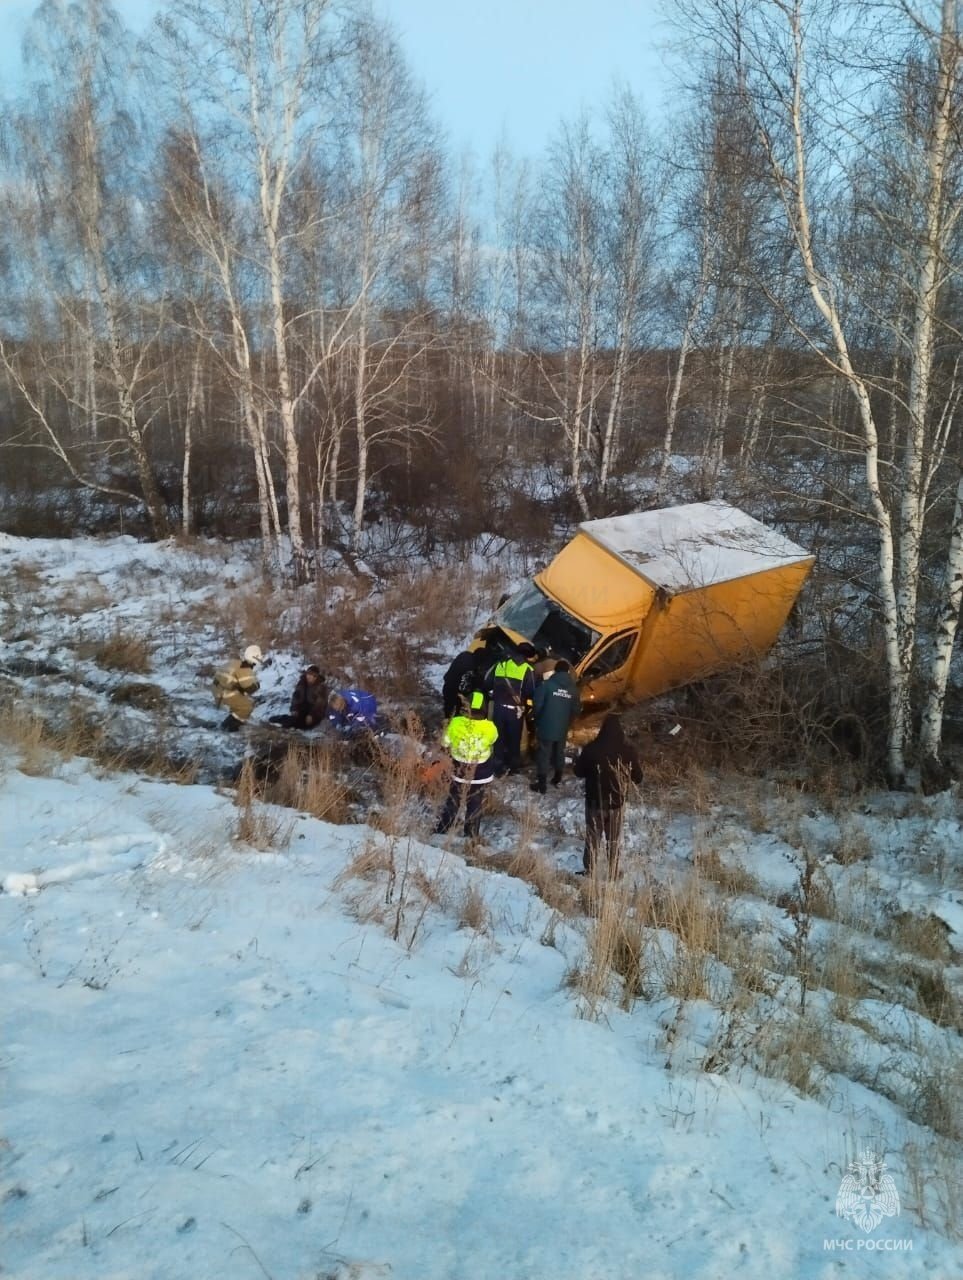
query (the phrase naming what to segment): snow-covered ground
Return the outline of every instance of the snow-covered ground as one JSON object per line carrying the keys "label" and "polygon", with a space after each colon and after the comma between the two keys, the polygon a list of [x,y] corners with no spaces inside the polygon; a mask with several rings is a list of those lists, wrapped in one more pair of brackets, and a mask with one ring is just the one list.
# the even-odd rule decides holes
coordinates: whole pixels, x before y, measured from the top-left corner
{"label": "snow-covered ground", "polygon": [[[234,806],[212,789],[98,776],[76,761],[48,779],[7,771],[0,790],[1,865],[9,892],[0,898],[0,971],[5,992],[3,1158],[4,1274],[17,1277],[404,1277],[678,1277],[956,1274],[961,1255],[907,1213],[868,1234],[835,1217],[836,1192],[857,1145],[879,1143],[886,1112],[825,1106],[776,1083],[668,1068],[657,1004],[594,1022],[577,1018],[562,979],[583,945],[576,928],[557,929],[553,946],[540,943],[552,913],[520,880],[465,867],[457,856],[422,845],[404,849],[429,875],[439,902],[404,904],[395,940],[398,899],[386,905],[386,920],[363,922],[354,882],[332,886],[373,833],[300,819],[287,853],[266,855],[230,846]],[[484,931],[457,927],[458,907],[471,883],[483,895],[490,923]],[[911,1253],[868,1253],[867,1241],[911,1240]],[[827,1251],[825,1240],[852,1240],[860,1252]]]}
{"label": "snow-covered ground", "polygon": [[[959,1012],[963,942],[963,832],[957,796],[867,798],[831,811],[772,783],[750,794],[713,779],[714,796],[650,791],[628,813],[627,893],[684,894],[696,871],[726,930],[685,997],[669,971],[680,946],[669,928],[647,928],[644,974],[631,1000],[613,974],[607,997],[588,1002],[576,976],[590,968],[594,922],[499,868],[523,842],[542,861],[554,892],[579,905],[570,872],[580,862],[580,800],[573,783],[541,802],[516,778],[504,786],[478,846],[431,836],[429,809],[393,837],[360,822],[336,827],[289,811],[272,811],[276,848],[260,853],[240,841],[233,791],[181,785],[10,745],[0,777],[0,972],[4,992],[0,1049],[0,1268],[19,1280],[262,1277],[284,1280],[462,1277],[539,1278],[946,1276],[960,1275]],[[158,734],[210,774],[225,770],[245,747],[216,735],[202,671],[227,640],[208,605],[248,573],[241,552],[198,553],[119,540],[38,543],[3,539],[3,690],[53,716],[75,698],[128,742]],[[84,645],[122,620],[151,640],[148,673],[169,699],[163,718],[110,699],[128,673],[99,667]],[[885,1160],[900,1206],[869,1227],[836,1215],[842,1181],[863,1150]],[[799,888],[807,857],[816,880],[806,911],[807,1014],[799,1018]],[[262,710],[282,700],[302,655],[276,651]],[[791,1036],[802,1031],[820,1042],[802,1052]],[[384,806],[376,786],[357,808]]]}

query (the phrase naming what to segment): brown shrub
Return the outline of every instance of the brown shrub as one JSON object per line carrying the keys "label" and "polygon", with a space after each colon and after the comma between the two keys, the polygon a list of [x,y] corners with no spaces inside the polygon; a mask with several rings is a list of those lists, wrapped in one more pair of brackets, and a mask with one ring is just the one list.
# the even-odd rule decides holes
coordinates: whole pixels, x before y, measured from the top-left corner
{"label": "brown shrub", "polygon": [[919,915],[911,912],[897,911],[889,919],[885,934],[894,946],[902,950],[910,951],[926,959],[943,962],[950,960],[952,953],[948,938],[948,928],[944,921],[931,914]]}
{"label": "brown shrub", "polygon": [[80,642],[77,647],[78,656],[91,659],[103,669],[143,674],[150,672],[152,653],[151,646],[145,638],[126,632],[118,626],[106,635],[96,640]]}
{"label": "brown shrub", "polygon": [[126,681],[109,692],[109,700],[117,705],[124,705],[147,711],[162,711],[169,705],[170,700],[166,692],[158,685],[148,682]]}
{"label": "brown shrub", "polygon": [[811,658],[749,664],[686,687],[685,708],[680,714],[691,756],[707,767],[735,768],[749,774],[772,771],[773,767],[791,769],[806,790],[850,791],[880,781],[884,775],[887,699],[879,674],[885,667],[877,654],[828,645]]}

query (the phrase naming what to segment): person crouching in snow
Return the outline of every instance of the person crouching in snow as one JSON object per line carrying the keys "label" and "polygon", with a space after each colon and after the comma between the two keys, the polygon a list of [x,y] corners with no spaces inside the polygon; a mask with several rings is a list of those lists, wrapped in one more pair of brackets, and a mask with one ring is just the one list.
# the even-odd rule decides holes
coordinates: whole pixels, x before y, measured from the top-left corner
{"label": "person crouching in snow", "polygon": [[301,675],[292,695],[289,714],[270,717],[271,722],[285,728],[295,728],[303,730],[311,730],[324,722],[328,714],[329,691],[324,681],[324,677],[318,666],[312,664],[305,669]]}
{"label": "person crouching in snow", "polygon": [[327,720],[339,732],[351,734],[364,729],[375,731],[377,724],[377,701],[374,695],[357,689],[350,688],[329,694],[327,702]]}
{"label": "person crouching in snow", "polygon": [[255,704],[252,695],[258,691],[260,685],[254,670],[263,663],[262,650],[256,645],[249,645],[238,660],[216,673],[212,690],[216,707],[228,709],[228,715],[219,727],[229,732],[238,731],[250,717]]}
{"label": "person crouching in snow", "polygon": [[494,777],[493,750],[499,731],[486,714],[484,693],[476,692],[471,695],[469,712],[454,715],[445,729],[442,742],[452,755],[453,769],[449,791],[435,829],[436,834],[446,833],[453,827],[463,803],[465,807],[464,834],[467,839],[479,836],[482,803],[486,787]]}

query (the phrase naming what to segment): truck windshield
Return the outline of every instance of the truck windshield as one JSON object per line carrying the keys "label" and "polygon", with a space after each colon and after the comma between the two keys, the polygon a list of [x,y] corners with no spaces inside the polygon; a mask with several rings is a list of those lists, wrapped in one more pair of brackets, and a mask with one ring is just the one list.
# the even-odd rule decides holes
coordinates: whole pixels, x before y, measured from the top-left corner
{"label": "truck windshield", "polygon": [[551,599],[533,583],[529,583],[495,612],[494,622],[515,631],[528,639],[538,648],[550,649],[555,656],[562,657],[575,664],[599,641],[600,635],[569,614],[555,601]]}

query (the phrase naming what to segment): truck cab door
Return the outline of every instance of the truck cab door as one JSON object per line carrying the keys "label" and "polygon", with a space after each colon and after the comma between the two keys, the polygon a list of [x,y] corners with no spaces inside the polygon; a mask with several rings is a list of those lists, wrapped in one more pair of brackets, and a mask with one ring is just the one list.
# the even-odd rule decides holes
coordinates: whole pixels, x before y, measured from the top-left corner
{"label": "truck cab door", "polygon": [[631,666],[631,657],[640,632],[637,628],[605,638],[577,670],[580,693],[583,705],[586,709],[593,705],[605,705],[615,702],[625,690]]}

